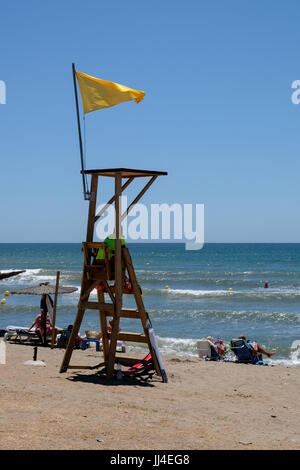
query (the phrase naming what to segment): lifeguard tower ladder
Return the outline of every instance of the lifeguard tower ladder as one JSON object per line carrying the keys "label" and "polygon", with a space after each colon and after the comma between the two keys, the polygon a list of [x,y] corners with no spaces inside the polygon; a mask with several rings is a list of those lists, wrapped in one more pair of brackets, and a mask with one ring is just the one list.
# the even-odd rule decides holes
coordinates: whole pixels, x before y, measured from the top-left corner
{"label": "lifeguard tower ladder", "polygon": [[[164,172],[117,168],[115,169],[83,170],[86,175],[91,175],[91,191],[89,201],[89,208],[86,240],[83,244],[84,263],[82,277],[81,290],[76,319],[73,328],[61,366],[60,373],[65,372],[69,369],[94,369],[105,367],[108,377],[112,378],[114,374],[114,365],[118,362],[126,367],[143,361],[138,359],[116,354],[117,340],[147,344],[152,358],[151,367],[166,383],[167,379],[166,372],[162,369],[158,351],[153,338],[150,319],[146,311],[128,248],[121,243],[121,223],[157,178],[162,175],[168,175]],[[98,310],[100,317],[100,325],[102,333],[103,355],[104,361],[94,366],[83,366],[69,365],[77,336],[85,313],[86,309]],[[115,247],[114,266],[112,266],[108,258],[107,245],[103,243],[93,242],[95,224],[113,202],[115,206]],[[115,194],[96,215],[98,177],[109,177],[114,179],[115,189]],[[121,201],[122,193],[132,182],[136,178],[150,178],[147,183],[124,212],[122,214]],[[143,334],[119,331],[120,317],[135,319],[140,319],[143,329]],[[132,286],[132,291],[137,309],[123,308],[124,281],[126,272]],[[93,289],[97,288],[102,281],[105,291],[97,290],[98,302],[89,302],[89,297]],[[104,263],[100,265],[92,264],[99,248],[104,249]],[[108,334],[107,327],[107,317],[113,317],[112,331]],[[108,294],[111,302],[105,302],[104,291]],[[114,286],[110,285],[108,281],[115,281]]]}

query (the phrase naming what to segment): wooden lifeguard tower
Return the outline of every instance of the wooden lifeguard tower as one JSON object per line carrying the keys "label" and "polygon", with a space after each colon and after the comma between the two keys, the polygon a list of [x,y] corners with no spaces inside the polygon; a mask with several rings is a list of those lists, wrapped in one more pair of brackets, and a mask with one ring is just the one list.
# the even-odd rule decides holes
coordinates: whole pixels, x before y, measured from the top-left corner
{"label": "wooden lifeguard tower", "polygon": [[[83,244],[84,261],[80,296],[76,318],[66,351],[61,365],[60,372],[65,372],[69,369],[95,369],[105,367],[109,379],[113,377],[115,364],[119,363],[125,366],[131,366],[142,360],[121,355],[116,355],[117,340],[147,344],[151,355],[150,369],[155,370],[162,378],[167,383],[167,377],[160,357],[151,323],[143,302],[141,290],[138,284],[130,253],[126,246],[122,246],[121,237],[121,224],[135,205],[159,176],[168,174],[165,172],[118,168],[111,169],[83,170],[84,176],[91,175],[91,190],[89,196],[89,207],[86,240]],[[99,310],[103,349],[103,362],[93,366],[83,366],[69,365],[77,336],[85,313],[87,309]],[[95,224],[113,202],[115,206],[115,251],[113,264],[109,259],[107,244],[93,241]],[[98,182],[99,177],[108,177],[114,179],[115,194],[100,211],[96,214]],[[149,180],[122,214],[121,200],[122,192],[137,178],[145,178]],[[141,320],[143,333],[134,333],[119,331],[119,323],[121,317]],[[123,300],[125,276],[129,277],[132,287],[132,293],[137,307],[132,309],[123,308]],[[97,290],[98,301],[94,302],[89,301],[89,297],[93,289],[98,288],[100,281],[105,290]],[[101,265],[95,264],[95,258],[100,247],[104,253],[104,260]],[[107,317],[113,317],[113,324],[111,334],[107,330]],[[105,293],[109,296],[110,302],[105,301]],[[114,280],[114,286],[109,282]]]}

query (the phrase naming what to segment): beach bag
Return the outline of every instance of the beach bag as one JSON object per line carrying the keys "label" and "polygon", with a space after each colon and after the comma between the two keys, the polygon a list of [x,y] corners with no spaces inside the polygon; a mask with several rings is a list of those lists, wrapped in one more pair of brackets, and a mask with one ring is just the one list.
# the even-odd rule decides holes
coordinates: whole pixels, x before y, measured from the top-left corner
{"label": "beach bag", "polygon": [[74,326],[70,325],[69,325],[67,329],[63,329],[61,334],[57,336],[57,346],[62,348],[66,348],[71,334],[72,328]]}

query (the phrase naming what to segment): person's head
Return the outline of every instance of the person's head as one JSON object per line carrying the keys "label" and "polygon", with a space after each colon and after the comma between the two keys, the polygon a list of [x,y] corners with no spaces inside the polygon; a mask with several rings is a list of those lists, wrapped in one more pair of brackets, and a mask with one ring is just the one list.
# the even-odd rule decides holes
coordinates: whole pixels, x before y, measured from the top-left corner
{"label": "person's head", "polygon": [[213,343],[214,343],[214,340],[212,336],[207,336],[207,338],[206,339]]}
{"label": "person's head", "polygon": [[246,341],[246,337],[244,335],[240,335],[239,338],[240,339],[242,339]]}

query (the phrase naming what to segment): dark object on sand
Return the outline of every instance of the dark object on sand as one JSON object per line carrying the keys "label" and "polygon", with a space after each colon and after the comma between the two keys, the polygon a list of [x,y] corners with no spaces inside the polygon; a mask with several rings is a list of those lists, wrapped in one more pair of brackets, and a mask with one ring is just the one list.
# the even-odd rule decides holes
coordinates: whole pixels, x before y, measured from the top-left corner
{"label": "dark object on sand", "polygon": [[15,276],[22,273],[26,271],[27,270],[23,270],[19,271],[11,271],[13,272],[1,273],[0,271],[0,280]]}
{"label": "dark object on sand", "polygon": [[38,347],[36,346],[35,345],[34,350],[33,361],[36,361],[37,359],[37,353]]}

